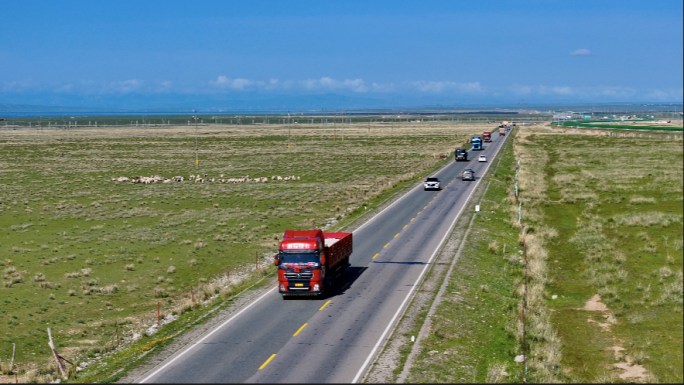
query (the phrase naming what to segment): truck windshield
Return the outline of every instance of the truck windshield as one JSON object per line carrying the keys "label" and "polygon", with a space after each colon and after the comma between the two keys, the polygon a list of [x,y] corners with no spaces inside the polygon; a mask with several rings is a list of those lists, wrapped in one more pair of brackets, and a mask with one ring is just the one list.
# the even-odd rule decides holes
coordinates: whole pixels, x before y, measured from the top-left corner
{"label": "truck windshield", "polygon": [[317,252],[311,252],[307,253],[280,253],[281,263],[307,263],[312,262],[319,263],[320,259]]}

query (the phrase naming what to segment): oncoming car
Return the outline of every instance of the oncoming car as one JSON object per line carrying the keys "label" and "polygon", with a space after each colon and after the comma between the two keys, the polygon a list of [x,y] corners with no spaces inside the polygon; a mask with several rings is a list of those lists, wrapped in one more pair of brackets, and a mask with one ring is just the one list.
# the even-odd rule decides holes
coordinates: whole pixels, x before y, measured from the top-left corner
{"label": "oncoming car", "polygon": [[486,156],[484,155],[480,155],[478,158],[478,162],[486,162],[487,160]]}
{"label": "oncoming car", "polygon": [[474,170],[470,169],[465,169],[462,174],[462,180],[467,181],[465,180],[474,181],[475,179],[475,175]]}
{"label": "oncoming car", "polygon": [[438,178],[434,177],[428,177],[424,183],[424,189],[425,191],[430,190],[440,190],[441,186]]}

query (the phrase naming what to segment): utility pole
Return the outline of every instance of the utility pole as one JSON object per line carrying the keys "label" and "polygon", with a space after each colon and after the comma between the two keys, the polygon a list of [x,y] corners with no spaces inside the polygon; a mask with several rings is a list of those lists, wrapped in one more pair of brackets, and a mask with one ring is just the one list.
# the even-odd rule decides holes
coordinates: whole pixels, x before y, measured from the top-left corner
{"label": "utility pole", "polygon": [[291,131],[290,110],[289,112],[288,110],[288,149],[290,149]]}
{"label": "utility pole", "polygon": [[[195,122],[195,134],[196,154],[196,169],[199,169],[198,148],[198,132],[197,119],[197,115],[195,115],[194,114],[193,118]],[[192,111],[196,114],[196,110],[194,110]]]}

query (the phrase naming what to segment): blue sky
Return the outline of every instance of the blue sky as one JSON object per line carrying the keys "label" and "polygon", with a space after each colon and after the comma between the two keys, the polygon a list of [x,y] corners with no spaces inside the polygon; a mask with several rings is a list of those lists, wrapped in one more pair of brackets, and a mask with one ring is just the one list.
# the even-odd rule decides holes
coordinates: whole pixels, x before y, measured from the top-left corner
{"label": "blue sky", "polygon": [[279,1],[5,1],[0,26],[0,103],[136,108],[163,107],[229,108],[233,105],[315,104],[317,97],[333,109],[352,102],[376,105],[566,103],[589,102],[681,102],[683,77],[682,1],[582,1],[523,0],[511,1]]}

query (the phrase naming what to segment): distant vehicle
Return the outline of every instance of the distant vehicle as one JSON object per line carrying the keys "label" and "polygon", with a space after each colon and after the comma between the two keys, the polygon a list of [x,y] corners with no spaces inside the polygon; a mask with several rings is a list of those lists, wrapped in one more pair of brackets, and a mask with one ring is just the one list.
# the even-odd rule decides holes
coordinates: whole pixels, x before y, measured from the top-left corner
{"label": "distant vehicle", "polygon": [[484,132],[483,135],[483,141],[486,142],[491,142],[491,132]]}
{"label": "distant vehicle", "polygon": [[475,174],[474,170],[470,169],[465,169],[462,174],[462,180],[464,181],[468,180],[470,181],[474,181],[475,179]]}
{"label": "distant vehicle", "polygon": [[279,291],[283,296],[298,295],[313,295],[322,297],[333,288],[335,281],[337,281],[347,272],[350,265],[349,258],[353,249],[353,240],[352,233],[325,233],[318,229],[313,230],[301,231],[286,230],[277,255],[274,262],[278,270],[278,285]]}
{"label": "distant vehicle", "polygon": [[455,161],[467,161],[468,159],[468,154],[466,150],[464,149],[456,149],[455,152]]}
{"label": "distant vehicle", "polygon": [[424,183],[424,189],[425,191],[430,190],[440,190],[441,186],[438,178],[436,177],[428,177]]}
{"label": "distant vehicle", "polygon": [[478,136],[474,136],[471,140],[472,150],[474,151],[478,151],[483,149],[482,144],[482,138]]}
{"label": "distant vehicle", "polygon": [[478,158],[478,162],[485,162],[487,161],[487,157],[484,155],[480,155]]}
{"label": "distant vehicle", "polygon": [[499,131],[499,136],[505,136],[506,134],[507,129],[505,128],[500,128]]}

